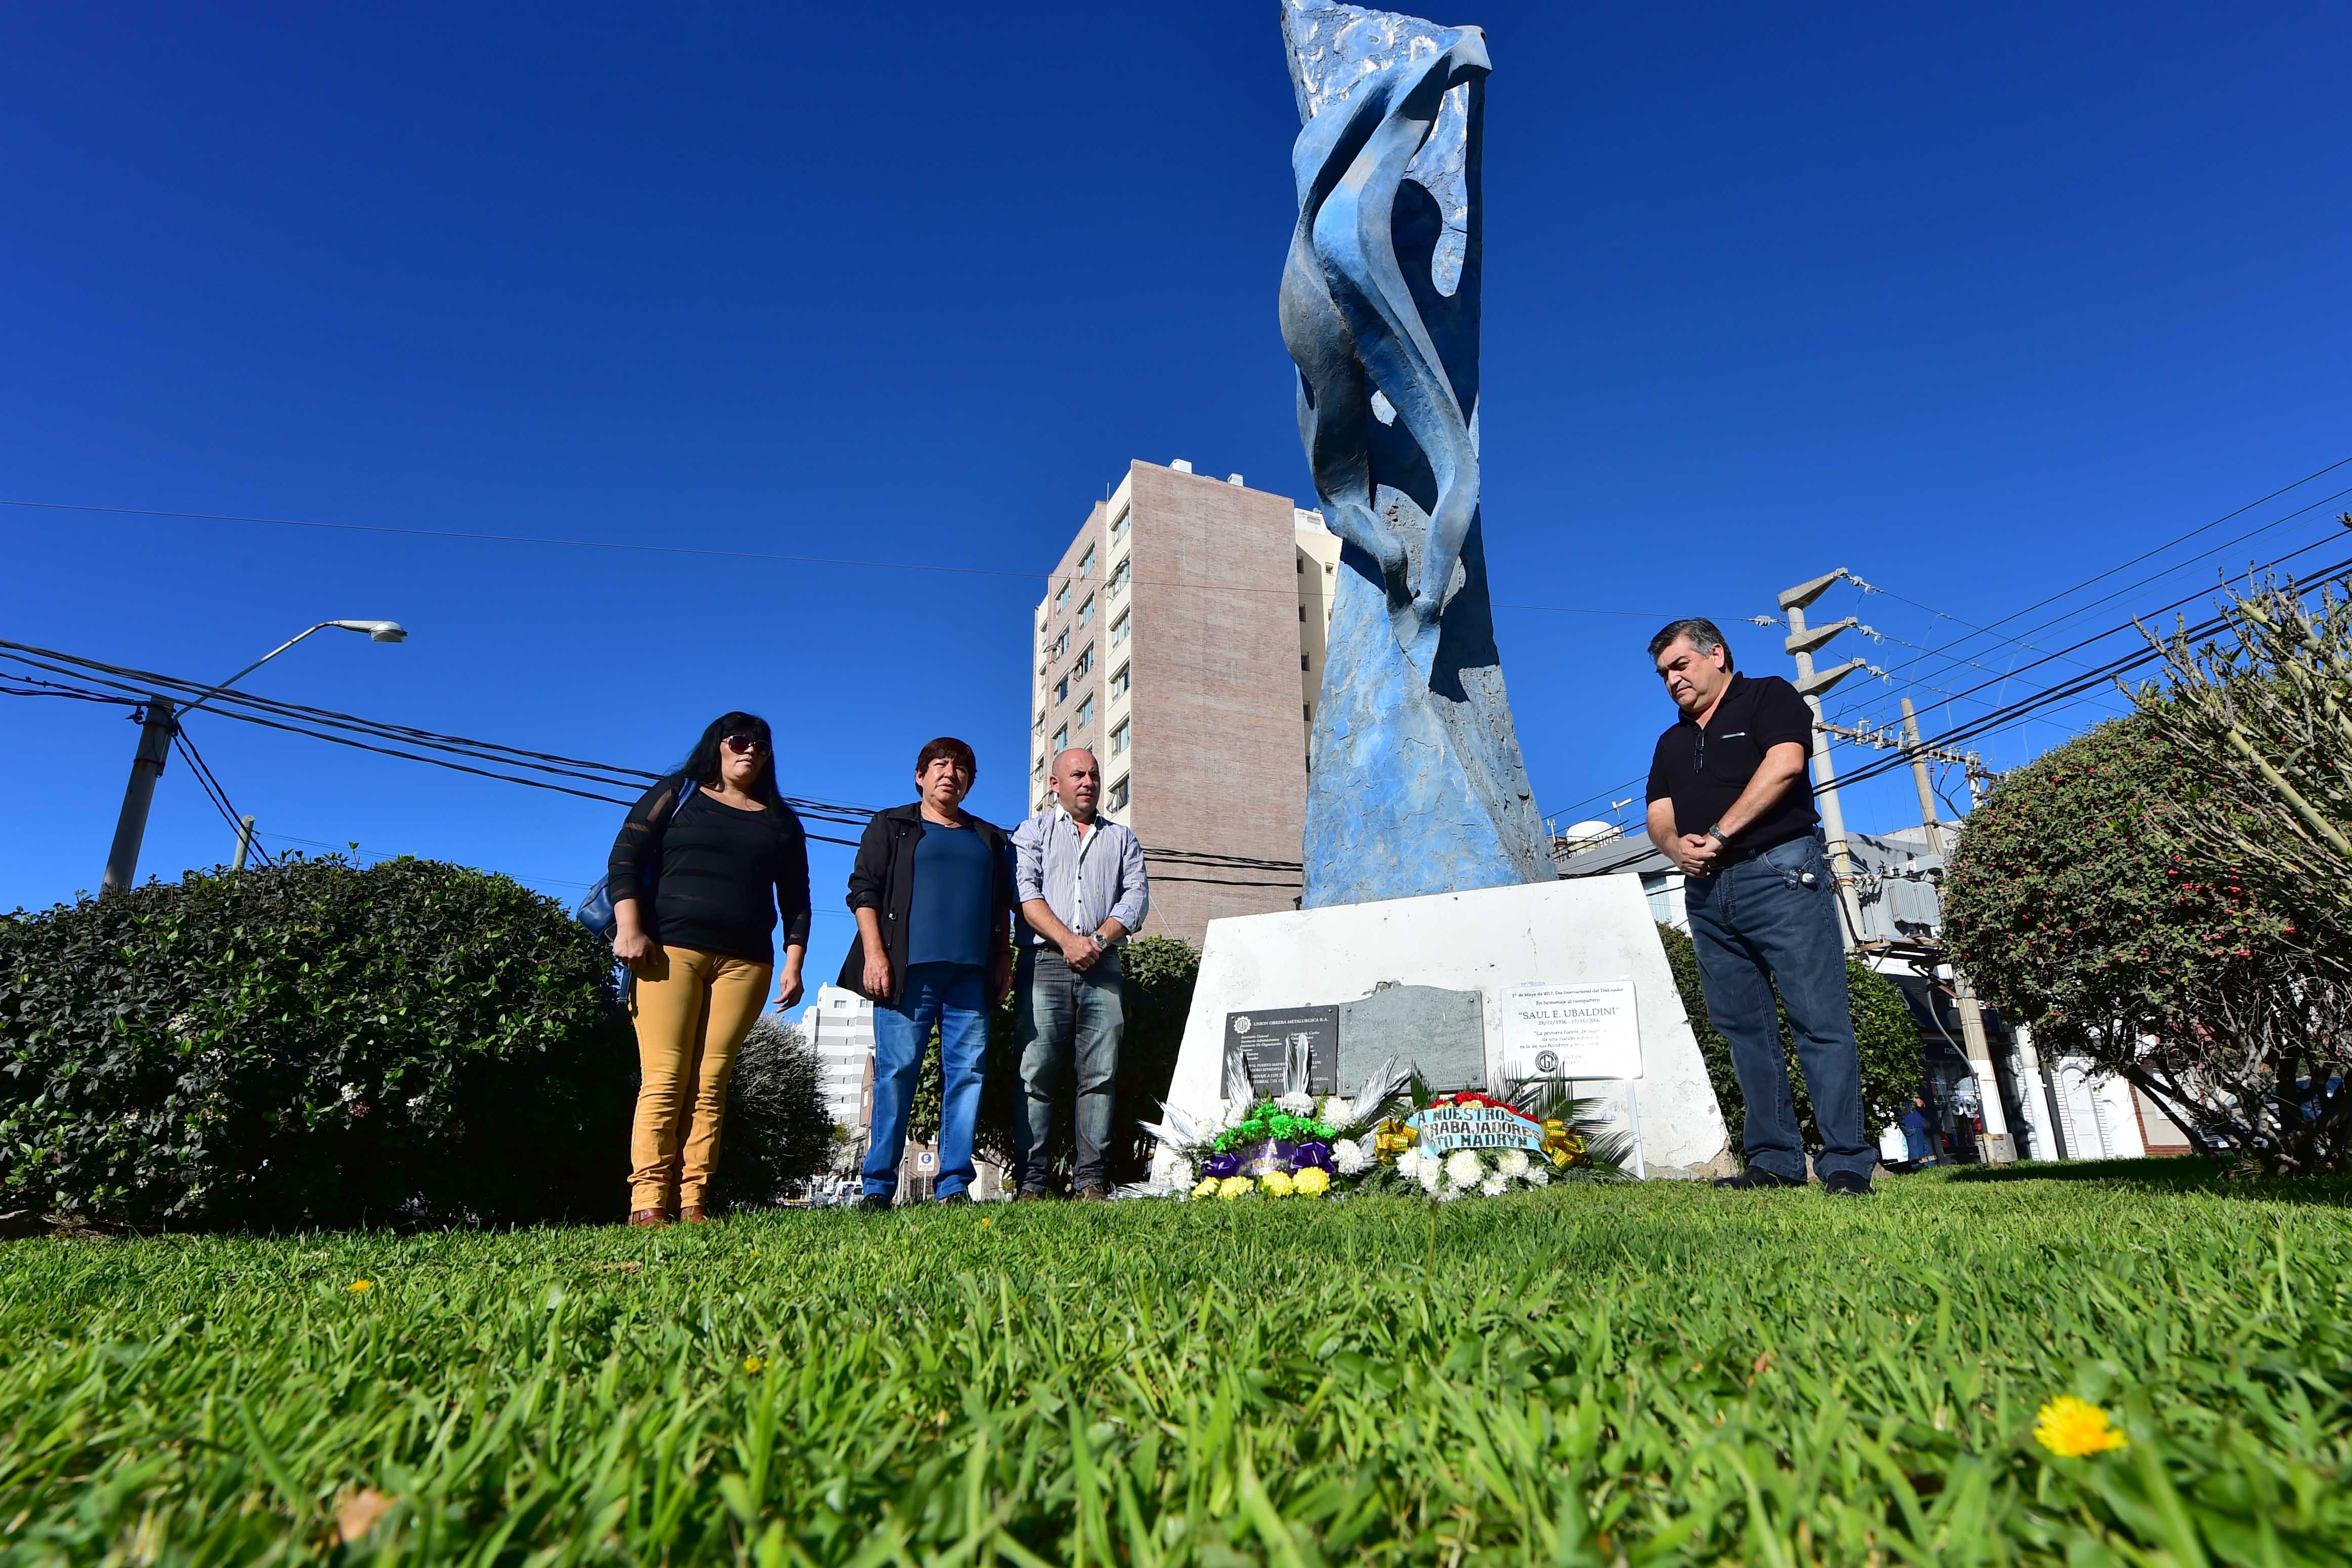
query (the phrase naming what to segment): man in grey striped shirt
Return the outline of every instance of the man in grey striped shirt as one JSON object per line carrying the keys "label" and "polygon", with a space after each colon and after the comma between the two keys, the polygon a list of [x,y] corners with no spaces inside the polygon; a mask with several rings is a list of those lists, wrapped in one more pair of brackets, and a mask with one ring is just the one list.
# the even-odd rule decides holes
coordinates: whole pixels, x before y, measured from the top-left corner
{"label": "man in grey striped shirt", "polygon": [[1112,1133],[1118,1056],[1124,1026],[1118,946],[1140,925],[1149,904],[1144,853],[1131,831],[1097,814],[1100,767],[1091,751],[1074,747],[1055,758],[1050,782],[1058,804],[1029,819],[1013,834],[1020,956],[1014,988],[1024,1103],[1016,1126],[1015,1176],[1019,1199],[1048,1198],[1046,1145],[1061,1076],[1075,1057],[1076,1160],[1072,1186],[1080,1200],[1108,1197],[1108,1148]]}

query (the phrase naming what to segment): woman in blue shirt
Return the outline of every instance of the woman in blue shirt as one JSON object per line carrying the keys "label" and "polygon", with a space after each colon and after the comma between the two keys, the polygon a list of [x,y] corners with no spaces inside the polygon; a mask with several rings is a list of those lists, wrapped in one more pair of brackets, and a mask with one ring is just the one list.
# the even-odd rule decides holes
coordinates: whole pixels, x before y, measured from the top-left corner
{"label": "woman in blue shirt", "polygon": [[977,772],[972,748],[959,739],[940,737],[922,747],[916,765],[918,801],[877,813],[866,826],[849,880],[847,901],[859,926],[837,983],[875,1002],[876,1056],[869,1149],[863,1169],[863,1208],[887,1208],[894,1200],[909,1111],[923,1054],[934,1026],[941,1040],[942,1098],[936,1196],[940,1202],[967,1201],[973,1175],[972,1150],[986,1054],[988,1010],[1009,990],[1012,965],[1010,917],[1014,902],[1010,846],[1002,831],[961,808]]}

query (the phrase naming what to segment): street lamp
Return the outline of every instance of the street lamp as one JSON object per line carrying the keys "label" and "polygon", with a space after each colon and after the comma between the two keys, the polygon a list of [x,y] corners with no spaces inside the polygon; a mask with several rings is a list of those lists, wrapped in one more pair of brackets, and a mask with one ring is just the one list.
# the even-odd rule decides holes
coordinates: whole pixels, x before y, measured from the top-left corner
{"label": "street lamp", "polygon": [[332,627],[362,633],[378,643],[401,643],[408,634],[399,623],[391,621],[338,620],[313,624],[177,710],[172,702],[155,695],[147,699],[140,741],[102,880],[101,892],[114,891],[132,885],[155,784],[163,772],[179,719],[316,632]]}

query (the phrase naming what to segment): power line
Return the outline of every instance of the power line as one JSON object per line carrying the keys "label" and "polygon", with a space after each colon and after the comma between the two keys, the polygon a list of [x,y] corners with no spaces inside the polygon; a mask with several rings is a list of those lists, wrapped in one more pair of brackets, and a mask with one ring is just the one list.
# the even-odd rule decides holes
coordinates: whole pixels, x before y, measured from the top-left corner
{"label": "power line", "polygon": [[[2063,697],[2165,657],[2161,647],[2144,647],[2060,685],[2047,689],[1947,731],[1927,742],[1930,745],[1948,747],[1995,730]],[[1861,782],[1909,763],[1908,756],[1897,755],[1864,764],[1840,785]],[[2342,581],[2352,573],[2351,557],[2297,585],[2304,591]],[[2227,614],[2219,614],[2183,631],[2191,641],[2219,633],[2230,624]]]}
{"label": "power line", "polygon": [[[637,803],[630,797],[602,793],[506,769],[537,772],[611,788],[635,788],[637,781],[657,781],[668,775],[433,732],[230,690],[214,697],[210,710],[223,717],[476,776],[623,807]],[[1,639],[0,655],[45,671],[71,675],[139,697],[146,692],[202,691],[210,688],[184,678],[123,666]],[[1299,873],[1300,862],[1171,847],[1146,850],[1147,856],[1201,871]],[[823,823],[861,826],[875,814],[872,809],[827,800],[783,797],[797,813]],[[808,831],[803,831],[812,841],[855,848],[858,841]],[[1278,885],[1243,880],[1170,877],[1165,880],[1206,881],[1238,886]],[[469,761],[422,754],[437,749]],[[94,700],[126,701],[89,693]]]}
{"label": "power line", "polygon": [[[2019,636],[2002,639],[2020,643],[2020,646],[2032,647],[2021,642],[2021,637],[2062,624],[2104,604],[2110,603],[2138,588],[2145,587],[2235,546],[2245,542],[2319,507],[2352,495],[2352,486],[2324,497],[2262,526],[2143,578],[2038,624]],[[1952,657],[1948,650],[1969,642],[1973,636],[1991,633],[1991,628],[2000,626],[2077,592],[2165,549],[2171,548],[2230,517],[2233,517],[2262,503],[2258,501],[2230,514],[2227,517],[2216,520],[2216,524],[2209,524],[2154,550],[2145,552],[2122,564],[2061,592],[2048,597],[1990,623],[1988,627],[1979,628],[1947,645],[1947,650],[1932,655],[1948,660]],[[2312,542],[2278,559],[2284,560],[2319,547],[2326,541],[2323,538]],[[1924,660],[1914,660],[1896,667],[1895,674]],[[2266,500],[2284,492],[2281,491],[2262,498]],[[2352,462],[2352,458],[2347,458],[2345,462]],[[2286,489],[2297,487],[2290,486]]]}
{"label": "power line", "polygon": [[[173,737],[174,747],[187,762],[207,796],[232,830],[241,837],[245,835],[245,821],[230,801],[225,789],[187,736],[185,730],[175,726]],[[264,849],[247,840],[248,845],[267,866],[272,859]]]}

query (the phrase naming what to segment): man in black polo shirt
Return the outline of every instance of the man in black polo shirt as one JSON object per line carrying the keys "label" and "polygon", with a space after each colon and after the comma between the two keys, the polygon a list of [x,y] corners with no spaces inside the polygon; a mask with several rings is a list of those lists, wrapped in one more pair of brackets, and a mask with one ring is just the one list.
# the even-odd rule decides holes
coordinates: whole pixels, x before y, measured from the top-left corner
{"label": "man in black polo shirt", "polygon": [[1730,651],[1712,622],[1689,618],[1668,623],[1648,644],[1655,666],[1682,716],[1657,742],[1647,789],[1648,836],[1686,876],[1685,904],[1709,1019],[1727,1041],[1746,1105],[1744,1174],[1717,1180],[1716,1186],[1747,1189],[1804,1186],[1806,1169],[1775,1009],[1775,990],[1787,1013],[1823,1145],[1815,1164],[1829,1194],[1867,1196],[1877,1154],[1865,1136],[1858,1050],[1851,1024],[1841,918],[1808,774],[1811,711],[1789,683],[1775,676],[1754,680],[1734,673]]}

